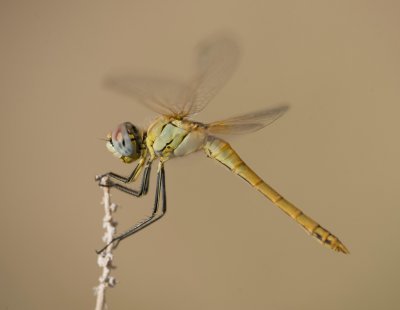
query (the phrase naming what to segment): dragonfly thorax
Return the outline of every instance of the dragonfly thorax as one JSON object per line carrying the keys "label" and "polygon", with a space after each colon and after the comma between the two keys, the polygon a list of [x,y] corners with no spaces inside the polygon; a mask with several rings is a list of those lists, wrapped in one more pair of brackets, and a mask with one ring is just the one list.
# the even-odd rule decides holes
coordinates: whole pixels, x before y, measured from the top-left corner
{"label": "dragonfly thorax", "polygon": [[180,119],[173,117],[162,116],[155,120],[150,126],[147,132],[146,144],[151,148],[156,157],[162,157],[164,160],[170,158],[178,156],[185,156],[201,149],[206,141],[207,135],[204,125],[190,121],[191,120]]}
{"label": "dragonfly thorax", "polygon": [[126,163],[129,163],[136,160],[141,157],[142,147],[143,133],[136,127],[132,123],[128,122],[125,122],[119,125],[118,125],[116,129],[110,133],[107,137],[107,143],[106,145],[109,151]]}

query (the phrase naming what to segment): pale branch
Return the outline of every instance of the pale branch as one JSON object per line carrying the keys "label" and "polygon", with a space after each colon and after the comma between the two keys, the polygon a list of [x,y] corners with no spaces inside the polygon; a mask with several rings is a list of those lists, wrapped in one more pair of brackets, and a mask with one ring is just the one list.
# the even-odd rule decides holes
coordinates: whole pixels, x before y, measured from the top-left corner
{"label": "pale branch", "polygon": [[[108,245],[106,249],[99,254],[97,260],[98,265],[102,268],[102,273],[99,279],[99,285],[95,289],[96,301],[96,305],[95,310],[103,310],[107,309],[106,300],[106,291],[107,287],[114,287],[116,284],[116,279],[110,275],[112,269],[116,268],[113,264],[113,255],[112,251],[114,247],[114,244],[109,244],[111,241],[114,235],[116,230],[116,226],[117,222],[113,220],[112,214],[116,211],[117,205],[111,202],[110,187],[103,186],[103,196],[102,203],[104,207],[105,214],[103,220],[103,227],[105,230],[102,240]],[[108,182],[108,177],[102,177],[100,184],[106,185]]]}

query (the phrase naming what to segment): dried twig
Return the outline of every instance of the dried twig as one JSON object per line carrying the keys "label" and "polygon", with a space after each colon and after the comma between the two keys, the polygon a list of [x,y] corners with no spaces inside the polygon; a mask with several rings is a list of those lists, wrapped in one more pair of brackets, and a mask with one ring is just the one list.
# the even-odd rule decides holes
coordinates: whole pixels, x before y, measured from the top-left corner
{"label": "dried twig", "polygon": [[[99,278],[99,285],[95,289],[95,294],[97,297],[95,310],[100,310],[107,309],[106,300],[105,295],[107,287],[115,287],[116,281],[114,277],[109,275],[112,269],[116,268],[113,264],[113,256],[112,251],[115,245],[111,244],[102,252],[98,256],[98,264],[102,269],[102,274]],[[102,187],[104,192],[102,204],[104,205],[105,215],[103,219],[103,228],[105,229],[105,233],[102,239],[107,245],[111,241],[116,230],[116,225],[117,223],[113,220],[112,215],[116,210],[117,206],[113,203],[111,203],[110,194],[110,187]],[[108,180],[108,177],[103,177],[100,184],[107,184]]]}

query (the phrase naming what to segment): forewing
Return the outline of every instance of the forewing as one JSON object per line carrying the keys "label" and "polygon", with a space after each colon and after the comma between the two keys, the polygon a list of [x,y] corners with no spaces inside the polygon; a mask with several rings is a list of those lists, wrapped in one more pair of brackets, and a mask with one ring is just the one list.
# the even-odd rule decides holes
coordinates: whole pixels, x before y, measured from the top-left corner
{"label": "forewing", "polygon": [[204,109],[204,108],[226,82],[232,74],[237,64],[239,56],[239,49],[237,43],[231,38],[227,36],[219,36],[207,40],[201,43],[197,49],[197,68],[195,76],[187,83],[182,82],[170,79],[130,75],[122,75],[110,77],[106,80],[106,86],[116,91],[134,98],[140,103],[161,114],[183,117],[197,113]]}
{"label": "forewing", "polygon": [[273,108],[265,109],[242,115],[234,117],[224,120],[211,123],[207,125],[208,132],[215,134],[243,134],[253,132],[258,130],[270,124],[276,120],[281,116],[290,108],[286,105]]}
{"label": "forewing", "polygon": [[188,85],[182,82],[171,79],[148,77],[144,76],[126,75],[120,75],[118,76],[108,77],[105,83],[106,87],[118,92],[134,98],[140,103],[148,107],[158,113],[168,115],[182,115],[182,103],[189,97],[190,89]]}
{"label": "forewing", "polygon": [[237,42],[231,37],[225,35],[211,38],[201,43],[197,49],[198,53],[197,58],[197,72],[195,76],[189,84],[190,90],[189,89],[187,100],[182,103],[180,110],[183,115],[190,115],[195,114],[203,110],[210,101],[218,92],[230,78],[234,71],[238,63],[240,54]]}

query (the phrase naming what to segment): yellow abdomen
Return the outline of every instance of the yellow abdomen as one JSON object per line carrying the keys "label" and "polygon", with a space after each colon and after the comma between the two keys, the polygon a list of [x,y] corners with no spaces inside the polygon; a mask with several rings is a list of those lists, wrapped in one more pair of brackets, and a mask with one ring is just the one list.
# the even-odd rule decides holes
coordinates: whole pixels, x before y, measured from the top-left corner
{"label": "yellow abdomen", "polygon": [[215,137],[209,136],[204,147],[207,156],[215,159],[224,165],[233,172],[241,177],[270,200],[278,207],[298,223],[311,235],[319,240],[323,244],[338,252],[349,253],[349,252],[339,239],[308,216],[283,197],[280,194],[267,184],[249,167],[243,161],[227,142],[224,141]]}

